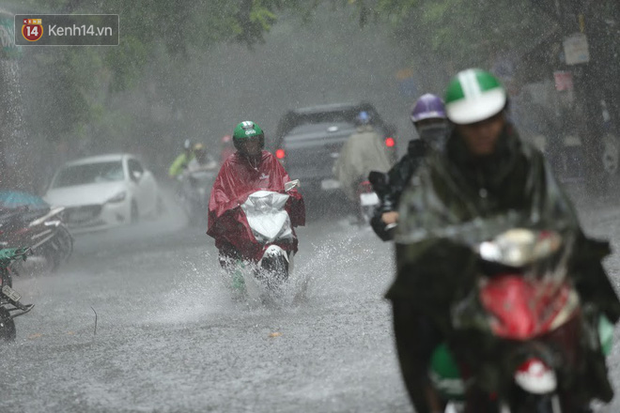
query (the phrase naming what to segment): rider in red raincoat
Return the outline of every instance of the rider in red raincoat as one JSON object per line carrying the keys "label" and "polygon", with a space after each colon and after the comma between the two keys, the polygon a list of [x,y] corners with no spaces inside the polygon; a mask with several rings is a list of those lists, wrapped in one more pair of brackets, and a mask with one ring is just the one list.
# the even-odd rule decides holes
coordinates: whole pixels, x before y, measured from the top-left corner
{"label": "rider in red raincoat", "polygon": [[[215,239],[215,244],[219,251],[222,264],[227,257],[258,262],[263,254],[263,246],[256,241],[241,206],[246,200],[249,194],[261,190],[266,190],[284,193],[284,184],[291,180],[284,168],[270,152],[264,150],[264,134],[261,128],[252,121],[244,121],[237,126],[233,134],[233,142],[237,151],[224,162],[217,177],[212,190],[208,208],[208,225],[207,234]],[[285,207],[290,216],[292,227],[305,225],[305,208],[303,198],[295,188],[285,193],[290,196]],[[295,234],[293,242],[280,246],[289,253],[297,251],[297,238]]]}

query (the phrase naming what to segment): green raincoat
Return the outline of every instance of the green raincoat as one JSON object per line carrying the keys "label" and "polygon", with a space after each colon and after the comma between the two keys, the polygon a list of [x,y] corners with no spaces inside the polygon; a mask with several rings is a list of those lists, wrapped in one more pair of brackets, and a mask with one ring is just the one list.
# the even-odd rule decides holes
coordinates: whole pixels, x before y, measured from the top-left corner
{"label": "green raincoat", "polygon": [[[463,354],[463,360],[471,366],[480,386],[487,391],[502,391],[496,387],[502,367],[492,356],[497,344],[486,327],[482,306],[474,293],[478,271],[472,245],[491,238],[508,229],[518,227],[555,230],[575,243],[568,268],[582,299],[586,319],[595,320],[603,312],[614,324],[620,316],[620,303],[601,265],[602,258],[610,252],[608,243],[588,239],[584,236],[570,201],[557,184],[540,152],[520,140],[512,126],[508,123],[500,136],[495,153],[488,157],[475,159],[468,151],[462,139],[454,132],[448,141],[444,152],[431,154],[403,193],[400,204],[400,221],[395,238],[396,246],[397,276],[386,297],[392,300],[404,300],[431,318],[448,340],[472,351]],[[608,402],[614,395],[607,378],[605,361],[595,339],[590,339],[587,347],[588,361],[584,363],[589,380],[585,383],[574,383],[574,387],[582,387],[584,399],[595,397]]]}

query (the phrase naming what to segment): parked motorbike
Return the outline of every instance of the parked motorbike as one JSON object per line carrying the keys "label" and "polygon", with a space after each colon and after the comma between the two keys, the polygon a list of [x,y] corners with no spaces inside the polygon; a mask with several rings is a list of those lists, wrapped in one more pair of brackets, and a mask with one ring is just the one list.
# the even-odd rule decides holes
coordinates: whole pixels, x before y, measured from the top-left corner
{"label": "parked motorbike", "polygon": [[16,330],[14,318],[27,313],[32,310],[35,304],[25,304],[21,303],[21,296],[12,287],[12,275],[11,264],[16,261],[21,260],[25,260],[27,255],[31,253],[30,248],[6,248],[0,250],[0,280],[1,284],[0,295],[0,340],[5,341],[13,341],[16,337]]}
{"label": "parked motorbike", "polygon": [[[566,266],[572,243],[554,232],[513,229],[498,235],[495,239],[477,244],[473,247],[479,258],[481,273],[476,294],[486,316],[477,328],[492,334],[498,343],[495,347],[493,364],[497,366],[496,393],[488,396],[484,406],[491,406],[488,411],[503,413],[558,413],[579,411],[564,385],[572,377],[579,377],[585,367],[579,361],[583,359],[582,348],[584,317],[579,297],[566,272]],[[457,413],[463,410],[466,402],[464,381],[460,375],[459,365],[455,362],[450,348],[444,344],[436,348],[431,361],[430,379],[443,398],[445,412]],[[607,320],[607,331],[600,345],[609,351],[611,336]],[[458,327],[462,323],[455,311],[454,325]],[[475,381],[478,377],[466,377]],[[603,316],[601,325],[606,324]]]}
{"label": "parked motorbike", "polygon": [[181,199],[186,213],[192,222],[206,220],[210,193],[216,178],[217,170],[205,170],[186,171],[183,176],[182,182]]}
{"label": "parked motorbike", "polygon": [[62,219],[64,207],[52,207],[35,208],[25,205],[14,208],[0,208],[0,248],[15,248],[21,245],[30,245],[34,259],[43,259],[48,270],[54,271],[63,263],[67,261],[73,250],[73,238]]}

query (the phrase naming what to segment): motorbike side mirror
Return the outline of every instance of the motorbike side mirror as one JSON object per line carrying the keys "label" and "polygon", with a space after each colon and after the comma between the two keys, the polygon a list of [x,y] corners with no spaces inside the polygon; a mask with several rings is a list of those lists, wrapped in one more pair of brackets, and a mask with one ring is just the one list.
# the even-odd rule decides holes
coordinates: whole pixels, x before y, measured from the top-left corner
{"label": "motorbike side mirror", "polygon": [[284,186],[285,191],[287,192],[295,188],[297,188],[300,186],[300,182],[299,179],[296,179],[285,183]]}

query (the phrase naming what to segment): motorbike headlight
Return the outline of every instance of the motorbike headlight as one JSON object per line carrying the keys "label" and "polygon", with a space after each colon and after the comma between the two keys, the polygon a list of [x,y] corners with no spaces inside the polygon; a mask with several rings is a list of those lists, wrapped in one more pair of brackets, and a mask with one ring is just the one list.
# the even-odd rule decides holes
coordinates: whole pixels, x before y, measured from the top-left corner
{"label": "motorbike headlight", "polygon": [[106,203],[116,203],[124,201],[126,199],[127,193],[126,191],[121,191],[106,201]]}
{"label": "motorbike headlight", "polygon": [[514,267],[522,267],[548,257],[555,253],[560,247],[562,243],[562,239],[560,235],[551,231],[536,231],[528,229],[519,228],[515,228],[500,234],[490,241],[480,243],[477,251],[483,260]]}

